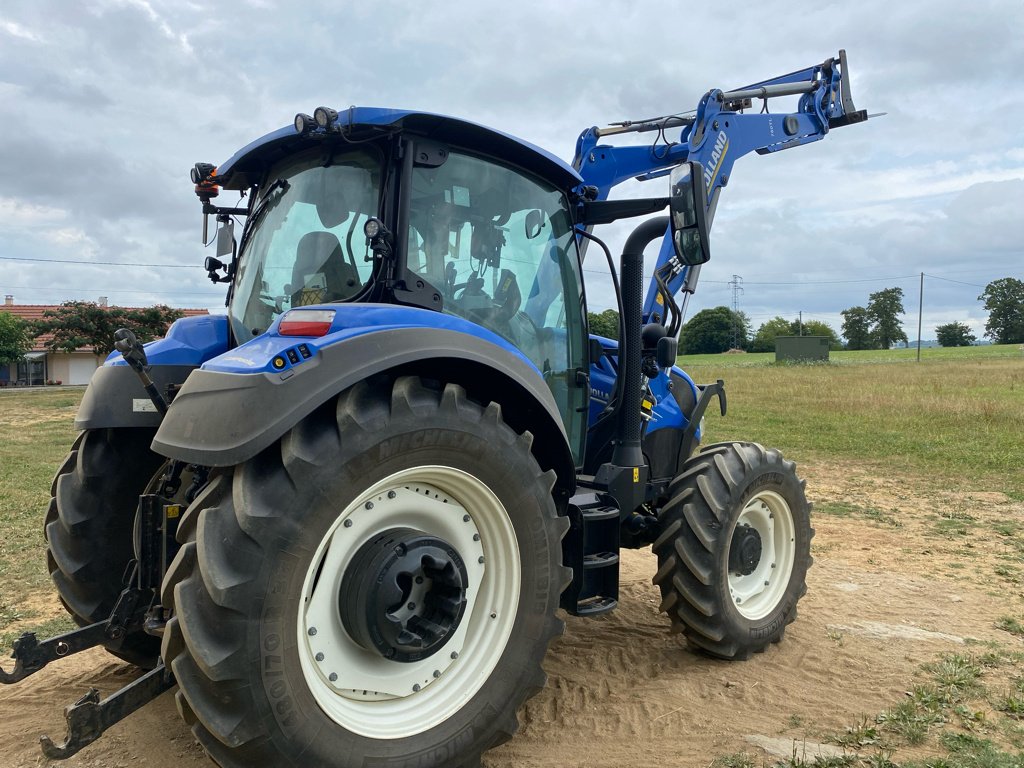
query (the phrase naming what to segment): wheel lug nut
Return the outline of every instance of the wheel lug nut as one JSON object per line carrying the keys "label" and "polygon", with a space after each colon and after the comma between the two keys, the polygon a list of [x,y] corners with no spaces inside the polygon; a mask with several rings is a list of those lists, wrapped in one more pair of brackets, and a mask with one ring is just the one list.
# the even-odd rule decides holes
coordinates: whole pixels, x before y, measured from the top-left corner
{"label": "wheel lug nut", "polygon": [[396,492],[392,490],[388,492],[387,496],[389,499],[393,499],[397,496]]}
{"label": "wheel lug nut", "polygon": [[437,679],[441,676],[441,672],[438,670],[434,670],[433,673],[433,678]]}
{"label": "wheel lug nut", "polygon": [[466,513],[463,517],[463,522],[469,522],[470,520],[470,516],[467,514]]}
{"label": "wheel lug nut", "polygon": [[315,657],[317,662],[322,662],[325,658],[323,652],[318,652]]}
{"label": "wheel lug nut", "polygon": [[336,682],[338,678],[337,674],[332,672],[329,676],[329,680],[332,682]]}
{"label": "wheel lug nut", "polygon": [[421,688],[422,687],[418,684],[414,684],[413,687],[413,691],[415,692],[419,692]]}
{"label": "wheel lug nut", "polygon": [[478,563],[482,564],[486,561],[485,560],[484,556],[480,556],[478,559]]}
{"label": "wheel lug nut", "polygon": [[353,523],[351,519],[347,519],[343,522],[344,527],[348,528],[352,527]]}
{"label": "wheel lug nut", "polygon": [[373,503],[368,501],[369,502],[366,502],[364,507],[366,510],[370,510],[374,507]]}
{"label": "wheel lug nut", "polygon": [[415,602],[409,602],[407,606],[408,610],[414,610],[416,606]]}
{"label": "wheel lug nut", "polygon": [[458,652],[453,651],[450,655],[451,660],[456,660],[459,656]]}
{"label": "wheel lug nut", "polygon": [[314,627],[310,627],[308,630],[308,635],[311,636],[315,636],[317,633],[317,629]]}
{"label": "wheel lug nut", "polygon": [[473,540],[476,541],[480,541],[480,535],[478,534],[474,534],[473,536]]}

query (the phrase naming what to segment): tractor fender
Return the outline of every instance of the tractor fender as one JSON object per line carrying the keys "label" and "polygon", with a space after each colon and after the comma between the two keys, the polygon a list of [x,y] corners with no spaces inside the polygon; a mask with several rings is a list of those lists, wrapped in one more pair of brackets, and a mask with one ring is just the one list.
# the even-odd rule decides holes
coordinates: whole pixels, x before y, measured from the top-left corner
{"label": "tractor fender", "polygon": [[[110,353],[103,365],[92,376],[76,416],[75,425],[77,430],[128,427],[157,427],[160,423],[160,415],[148,397],[136,373],[129,367],[120,354]],[[223,315],[200,315],[178,319],[172,324],[164,338],[143,345],[150,365],[148,374],[162,393],[169,384],[181,384],[201,363],[228,350],[228,318]]]}
{"label": "tractor fender", "polygon": [[192,373],[176,396],[152,443],[153,450],[167,457],[206,466],[235,466],[267,448],[307,415],[357,383],[380,373],[414,374],[462,385],[471,396],[486,403],[491,400],[502,404],[505,421],[521,432],[528,429],[535,435],[533,450],[543,468],[556,470],[561,488],[574,487],[575,465],[556,402],[538,370],[516,351],[475,335],[451,329],[421,326],[371,330],[319,348],[312,339],[265,336],[251,344],[284,360],[289,350],[311,353],[309,358],[280,372],[264,370],[251,373],[226,372],[217,360]]}

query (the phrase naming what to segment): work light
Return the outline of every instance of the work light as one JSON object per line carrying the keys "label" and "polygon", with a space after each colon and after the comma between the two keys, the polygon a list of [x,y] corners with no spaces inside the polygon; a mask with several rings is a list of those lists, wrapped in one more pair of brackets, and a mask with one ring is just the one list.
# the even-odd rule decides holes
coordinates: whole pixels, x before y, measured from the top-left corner
{"label": "work light", "polygon": [[316,126],[313,118],[307,114],[299,113],[295,117],[294,122],[294,126],[297,133],[301,134],[305,134],[312,130]]}
{"label": "work light", "polygon": [[325,129],[334,123],[338,116],[337,111],[323,106],[320,106],[314,110],[314,118],[317,125],[321,128]]}

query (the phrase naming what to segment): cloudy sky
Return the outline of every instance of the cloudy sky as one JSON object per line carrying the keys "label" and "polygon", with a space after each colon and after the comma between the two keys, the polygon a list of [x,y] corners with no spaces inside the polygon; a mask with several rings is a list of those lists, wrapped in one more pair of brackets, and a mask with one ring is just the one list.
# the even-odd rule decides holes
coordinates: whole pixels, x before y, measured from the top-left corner
{"label": "cloudy sky", "polygon": [[[919,274],[925,272],[923,337],[933,338],[935,324],[964,320],[981,334],[986,316],[977,297],[987,281],[1006,276],[1024,278],[1024,100],[1019,78],[1024,58],[1024,4],[1019,0],[952,2],[763,3],[753,11],[719,3],[625,2],[380,2],[235,0],[229,3],[144,0],[6,0],[0,10],[0,290],[22,304],[108,297],[115,304],[217,307],[224,296],[202,273],[201,216],[187,174],[194,161],[222,162],[241,146],[321,104],[402,107],[454,114],[519,135],[570,160],[578,133],[588,126],[692,109],[709,87],[728,89],[811,65],[847,49],[856,106],[887,116],[831,132],[822,142],[769,156],[749,155],[738,162],[720,203],[712,237],[713,256],[689,311],[731,302],[731,276],[744,280],[740,305],[756,326],[776,315],[825,320],[839,330],[841,309],[867,302],[869,293],[896,285],[904,289],[908,337],[916,338]],[[602,264],[592,257],[586,265],[591,310],[606,308],[613,299]],[[621,194],[665,194],[658,180]],[[625,233],[612,229],[608,239],[616,254]],[[171,265],[133,268],[99,262]]]}

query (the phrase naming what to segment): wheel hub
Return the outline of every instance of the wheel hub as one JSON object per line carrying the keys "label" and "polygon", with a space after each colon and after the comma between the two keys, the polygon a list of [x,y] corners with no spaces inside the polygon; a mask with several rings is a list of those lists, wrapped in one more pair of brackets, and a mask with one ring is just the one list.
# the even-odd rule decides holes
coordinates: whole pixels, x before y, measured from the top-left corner
{"label": "wheel hub", "polygon": [[455,548],[443,539],[412,528],[396,527],[377,534],[361,547],[351,561],[342,579],[338,602],[341,619],[346,631],[357,644],[390,660],[400,662],[415,662],[429,657],[439,650],[454,633],[463,617],[467,602],[468,578],[465,563]]}
{"label": "wheel hub", "polygon": [[759,532],[753,526],[742,524],[735,529],[730,547],[729,558],[729,571],[745,576],[754,572],[759,564],[762,554],[762,541]]}

